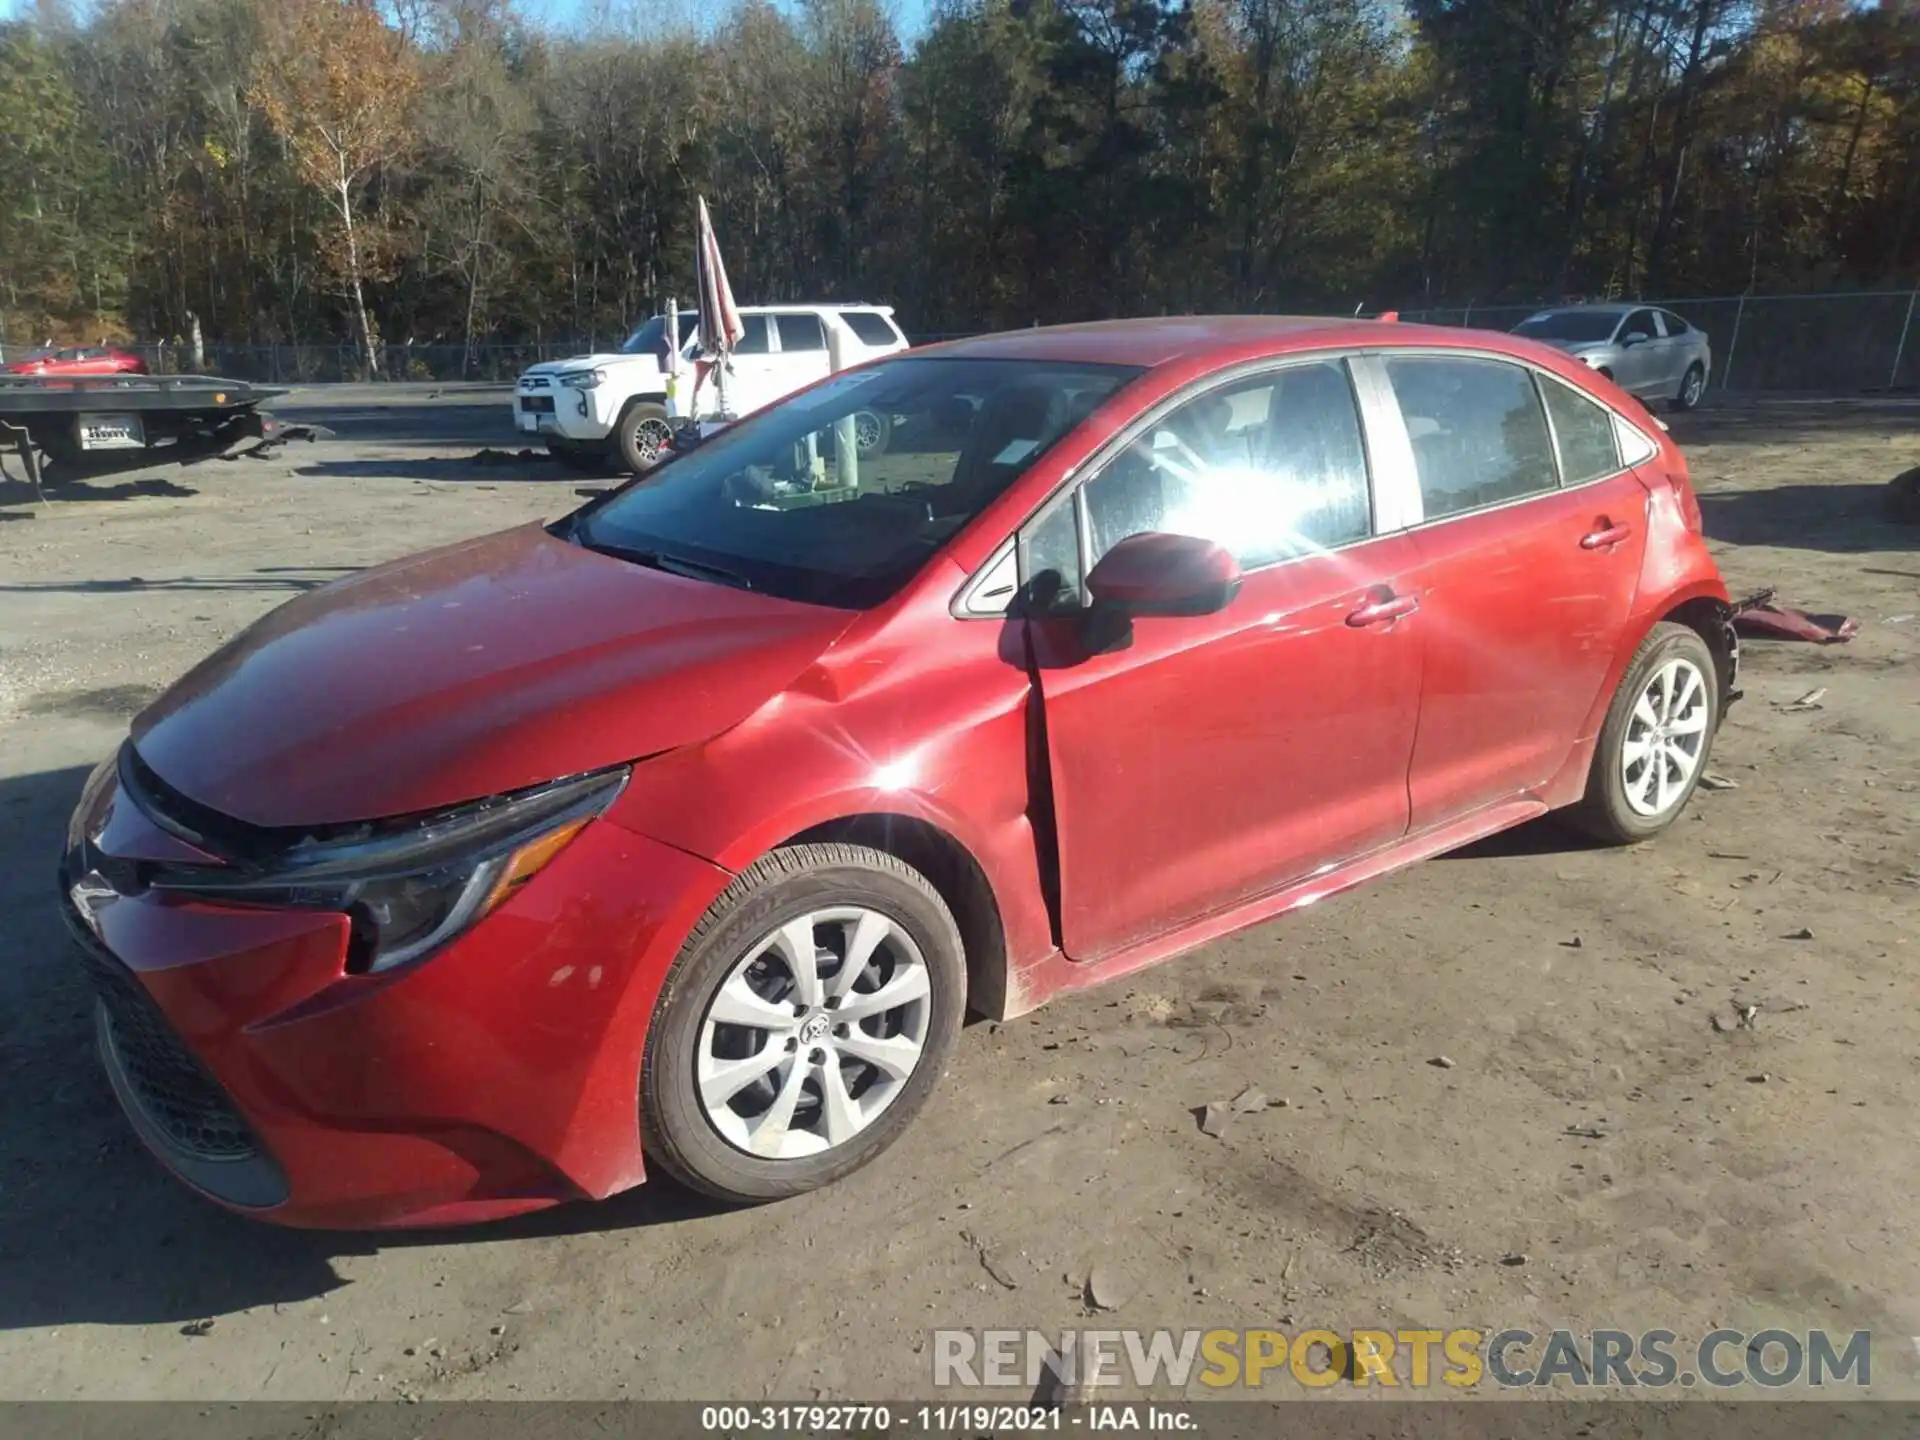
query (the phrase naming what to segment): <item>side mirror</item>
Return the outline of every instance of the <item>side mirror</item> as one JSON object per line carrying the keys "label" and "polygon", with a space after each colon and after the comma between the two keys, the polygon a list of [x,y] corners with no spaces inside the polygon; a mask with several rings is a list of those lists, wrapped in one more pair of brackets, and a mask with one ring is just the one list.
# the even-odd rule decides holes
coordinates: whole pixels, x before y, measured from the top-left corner
{"label": "side mirror", "polygon": [[1186,535],[1146,532],[1121,539],[1097,562],[1087,576],[1085,587],[1097,606],[1133,616],[1195,616],[1219,612],[1236,596],[1242,581],[1240,567],[1228,551],[1212,541]]}
{"label": "side mirror", "polygon": [[1645,333],[1636,331],[1627,333],[1621,336],[1619,343],[1624,348],[1629,348],[1645,342],[1652,337]]}

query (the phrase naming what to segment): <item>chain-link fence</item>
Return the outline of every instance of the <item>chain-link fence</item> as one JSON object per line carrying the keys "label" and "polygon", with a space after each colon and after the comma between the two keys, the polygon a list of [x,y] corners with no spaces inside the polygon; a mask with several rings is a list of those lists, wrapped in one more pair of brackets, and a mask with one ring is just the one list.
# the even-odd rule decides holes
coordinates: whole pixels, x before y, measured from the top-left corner
{"label": "chain-link fence", "polygon": [[[1640,303],[1672,311],[1707,333],[1713,357],[1712,389],[1739,392],[1785,391],[1847,393],[1912,389],[1920,385],[1920,327],[1915,326],[1917,290],[1796,295],[1650,299]],[[1501,305],[1399,311],[1403,321],[1506,331],[1543,308],[1543,304]]]}
{"label": "chain-link fence", "polygon": [[[1640,302],[1675,312],[1708,334],[1714,361],[1713,389],[1735,392],[1784,391],[1846,393],[1920,389],[1920,326],[1916,326],[1916,291],[1655,299]],[[588,337],[535,343],[390,345],[383,348],[381,374],[371,377],[364,355],[354,344],[204,344],[197,366],[188,346],[163,342],[122,347],[141,355],[156,374],[194,371],[276,385],[392,380],[509,383],[532,364],[586,354],[619,344],[617,337]],[[1506,331],[1541,308],[1544,303],[1400,309],[1404,321]],[[914,334],[915,344],[960,337],[956,334]],[[0,359],[17,358],[27,351],[11,345]]]}

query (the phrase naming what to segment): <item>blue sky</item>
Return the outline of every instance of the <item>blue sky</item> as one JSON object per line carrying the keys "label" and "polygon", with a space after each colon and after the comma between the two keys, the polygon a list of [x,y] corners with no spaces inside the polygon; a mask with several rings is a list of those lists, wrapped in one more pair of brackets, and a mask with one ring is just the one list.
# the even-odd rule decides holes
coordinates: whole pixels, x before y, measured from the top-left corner
{"label": "blue sky", "polygon": [[[530,19],[564,29],[573,27],[603,5],[604,0],[516,0],[517,8]],[[904,38],[913,39],[925,28],[931,7],[931,0],[891,0],[891,8]],[[34,0],[0,0],[0,20],[26,16],[34,7]],[[73,10],[83,13],[92,7],[88,0],[67,0]],[[633,6],[620,0],[611,0],[616,9],[644,9],[646,5]],[[692,9],[707,8],[700,0],[693,0]]]}

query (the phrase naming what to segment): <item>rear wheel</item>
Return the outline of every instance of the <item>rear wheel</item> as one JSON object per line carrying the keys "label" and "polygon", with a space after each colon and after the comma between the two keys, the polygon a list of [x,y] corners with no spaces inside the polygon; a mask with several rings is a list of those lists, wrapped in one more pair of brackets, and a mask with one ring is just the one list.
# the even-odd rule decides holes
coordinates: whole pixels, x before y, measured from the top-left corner
{"label": "rear wheel", "polygon": [[861,847],[832,844],[795,846],[773,852],[741,874],[695,928],[661,991],[649,1030],[640,1078],[641,1141],[649,1157],[693,1188],[732,1202],[762,1202],[818,1188],[869,1162],[897,1138],[929,1099],[957,1035],[965,1004],[965,962],[957,926],[945,902],[924,876],[891,855]]}
{"label": "rear wheel", "polygon": [[1674,409],[1681,412],[1690,411],[1698,404],[1704,393],[1706,377],[1704,367],[1697,362],[1690,366],[1682,380],[1680,388],[1671,403]]}
{"label": "rear wheel", "polygon": [[1631,844],[1653,837],[1676,819],[1693,793],[1706,766],[1720,716],[1720,694],[1713,654],[1697,631],[1674,622],[1660,622],[1643,641],[1612,700],[1594,755],[1585,796],[1567,817],[1585,831],[1609,843]]}
{"label": "rear wheel", "polygon": [[624,412],[616,428],[616,443],[622,460],[628,469],[637,474],[647,471],[660,462],[671,442],[673,433],[668,414],[664,406],[648,402],[635,402]]}

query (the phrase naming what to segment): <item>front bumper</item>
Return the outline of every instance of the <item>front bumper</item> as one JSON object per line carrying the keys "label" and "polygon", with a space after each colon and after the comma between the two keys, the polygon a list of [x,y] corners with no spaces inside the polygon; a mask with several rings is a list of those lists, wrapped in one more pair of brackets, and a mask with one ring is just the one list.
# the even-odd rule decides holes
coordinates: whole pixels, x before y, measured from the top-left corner
{"label": "front bumper", "polygon": [[[178,845],[107,783],[96,800],[88,839],[62,862],[62,903],[97,996],[100,1056],[139,1137],[177,1177],[221,1204],[279,1223],[340,1229],[455,1224],[495,1218],[628,1188],[644,1179],[637,1120],[639,1059],[657,990],[687,931],[727,880],[724,872],[605,820],[593,822],[539,876],[492,915],[433,956],[387,975],[348,975],[345,916],[212,905],[161,897],[123,879]],[[112,895],[101,893],[100,874],[116,875]]]}
{"label": "front bumper", "polygon": [[605,384],[590,390],[564,386],[552,377],[523,377],[516,389],[513,405],[515,427],[524,434],[555,438],[583,445],[606,441],[617,417]]}

